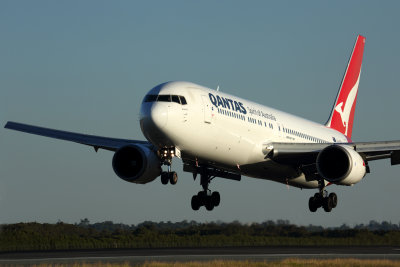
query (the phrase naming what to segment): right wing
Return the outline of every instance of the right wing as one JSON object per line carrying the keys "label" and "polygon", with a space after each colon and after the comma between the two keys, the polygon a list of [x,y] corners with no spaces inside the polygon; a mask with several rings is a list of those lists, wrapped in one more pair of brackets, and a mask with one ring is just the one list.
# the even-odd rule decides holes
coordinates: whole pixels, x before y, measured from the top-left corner
{"label": "right wing", "polygon": [[8,121],[4,128],[18,131],[47,137],[69,141],[90,146],[92,146],[96,151],[101,148],[106,150],[115,151],[119,149],[120,147],[131,144],[153,145],[149,142],[145,141],[112,138],[97,136],[83,134],[64,131],[52,129],[41,127]]}
{"label": "right wing", "polygon": [[317,156],[320,151],[328,146],[335,145],[340,145],[349,146],[359,153],[366,162],[383,159],[391,159],[391,165],[395,165],[400,164],[400,140],[396,140],[394,141],[384,141],[364,142],[342,143],[271,143],[266,145],[264,149],[266,156],[278,162],[297,165],[315,163]]}
{"label": "right wing", "polygon": [[363,158],[367,168],[367,172],[369,172],[368,162],[371,161],[383,159],[390,159],[392,165],[400,164],[400,141],[376,141],[374,142],[365,142],[343,143],[270,143],[265,145],[263,151],[266,156],[265,157],[273,160],[279,163],[293,166],[298,168],[306,175],[307,179],[312,180],[316,178],[318,173],[316,165],[317,157],[320,152],[328,146],[337,145],[348,146],[353,148]]}

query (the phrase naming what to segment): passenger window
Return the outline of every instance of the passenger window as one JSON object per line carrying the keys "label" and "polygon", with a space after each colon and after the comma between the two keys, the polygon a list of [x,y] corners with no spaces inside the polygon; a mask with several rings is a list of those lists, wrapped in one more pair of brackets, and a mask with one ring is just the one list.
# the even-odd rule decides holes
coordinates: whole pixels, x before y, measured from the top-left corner
{"label": "passenger window", "polygon": [[159,95],[157,101],[162,102],[171,102],[171,95]]}
{"label": "passenger window", "polygon": [[144,100],[144,102],[155,102],[157,99],[157,95],[147,95]]}
{"label": "passenger window", "polygon": [[180,101],[178,96],[176,95],[172,95],[172,102],[176,102],[176,103],[180,104]]}
{"label": "passenger window", "polygon": [[180,100],[181,100],[181,104],[184,105],[188,104],[187,103],[185,97],[181,96],[179,96]]}

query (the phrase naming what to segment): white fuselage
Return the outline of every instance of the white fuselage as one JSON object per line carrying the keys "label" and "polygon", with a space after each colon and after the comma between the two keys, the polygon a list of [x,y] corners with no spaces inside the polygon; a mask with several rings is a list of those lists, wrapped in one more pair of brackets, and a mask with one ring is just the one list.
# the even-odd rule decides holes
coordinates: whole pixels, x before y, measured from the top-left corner
{"label": "white fuselage", "polygon": [[316,188],[319,184],[315,181],[306,181],[304,174],[296,168],[289,165],[279,164],[267,158],[265,152],[265,147],[273,143],[344,143],[348,142],[347,137],[337,131],[320,124],[259,104],[195,84],[187,82],[169,82],[153,88],[147,95],[164,95],[183,96],[188,104],[183,104],[175,102],[151,101],[142,103],[140,116],[142,132],[149,141],[158,147],[175,147],[180,153],[181,160],[205,164],[233,171],[251,177],[271,180],[292,185],[303,188]]}

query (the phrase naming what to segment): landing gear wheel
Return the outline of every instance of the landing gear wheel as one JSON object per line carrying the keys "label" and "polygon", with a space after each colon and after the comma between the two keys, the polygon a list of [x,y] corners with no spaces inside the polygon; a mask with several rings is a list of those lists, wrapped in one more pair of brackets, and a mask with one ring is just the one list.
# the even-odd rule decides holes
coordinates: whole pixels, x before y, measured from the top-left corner
{"label": "landing gear wheel", "polygon": [[220,202],[220,196],[219,192],[216,191],[211,194],[211,198],[212,202],[215,207],[219,206]]}
{"label": "landing gear wheel", "polygon": [[207,196],[205,200],[206,200],[205,202],[205,206],[208,211],[210,211],[214,209],[214,205],[213,200],[211,197],[212,196]]}
{"label": "landing gear wheel", "polygon": [[337,195],[334,193],[330,193],[329,195],[329,199],[331,199],[332,207],[332,208],[336,208],[338,200]]}
{"label": "landing gear wheel", "polygon": [[199,195],[194,195],[191,200],[191,206],[193,210],[199,210],[199,209],[201,205],[200,200],[198,196]]}
{"label": "landing gear wheel", "polygon": [[177,183],[178,179],[178,177],[176,173],[171,171],[172,161],[173,157],[175,157],[176,149],[175,147],[170,147],[164,146],[157,151],[157,155],[159,156],[160,160],[160,167],[165,166],[167,166],[167,171],[163,171],[161,174],[161,180],[162,184],[166,185],[169,181],[173,186]]}
{"label": "landing gear wheel", "polygon": [[209,211],[213,210],[216,207],[220,205],[221,198],[219,192],[212,192],[209,188],[210,181],[217,177],[211,174],[216,170],[210,168],[206,166],[197,166],[196,173],[195,171],[194,178],[195,178],[198,172],[200,175],[200,185],[202,186],[203,190],[199,192],[196,196],[197,197],[192,197],[192,207],[197,208],[197,206],[205,206],[205,208]]}
{"label": "landing gear wheel", "polygon": [[331,212],[331,211],[333,207],[332,199],[329,197],[327,197],[323,199],[323,207],[326,213],[327,212]]}
{"label": "landing gear wheel", "polygon": [[316,212],[318,208],[317,201],[318,200],[314,197],[310,197],[309,200],[309,210],[312,212]]}
{"label": "landing gear wheel", "polygon": [[321,207],[322,207],[323,203],[323,198],[321,194],[319,193],[315,193],[313,199],[314,197],[314,205],[316,208],[317,209]]}
{"label": "landing gear wheel", "polygon": [[173,185],[175,185],[176,184],[178,180],[178,176],[176,172],[172,172],[168,173],[169,175],[169,182]]}
{"label": "landing gear wheel", "polygon": [[207,195],[204,191],[199,191],[197,195],[202,206],[203,204],[204,206],[205,202]]}
{"label": "landing gear wheel", "polygon": [[169,178],[169,176],[167,172],[162,172],[161,177],[161,181],[163,185],[164,185],[168,184]]}
{"label": "landing gear wheel", "polygon": [[337,203],[338,199],[336,194],[331,192],[328,196],[326,191],[323,192],[325,193],[317,193],[312,197],[310,197],[309,202],[309,209],[311,212],[315,212],[318,208],[323,207],[326,213],[327,212],[331,212],[333,208],[337,207]]}

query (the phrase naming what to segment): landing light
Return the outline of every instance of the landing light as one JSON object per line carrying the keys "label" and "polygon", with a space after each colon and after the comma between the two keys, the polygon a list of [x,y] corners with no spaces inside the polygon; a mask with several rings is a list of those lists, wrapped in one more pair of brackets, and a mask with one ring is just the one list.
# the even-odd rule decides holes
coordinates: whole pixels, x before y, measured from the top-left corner
{"label": "landing light", "polygon": [[175,148],[163,148],[161,151],[161,155],[165,158],[169,157],[167,156],[174,157],[175,155]]}

